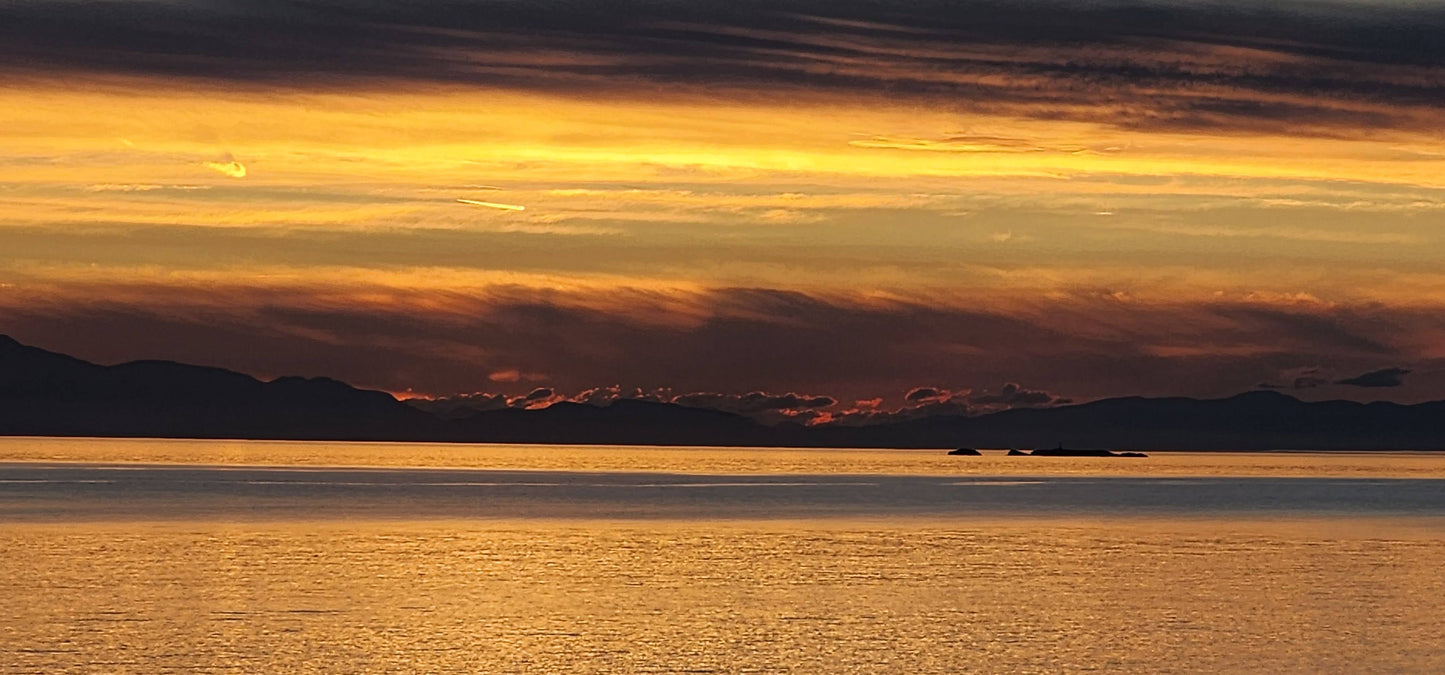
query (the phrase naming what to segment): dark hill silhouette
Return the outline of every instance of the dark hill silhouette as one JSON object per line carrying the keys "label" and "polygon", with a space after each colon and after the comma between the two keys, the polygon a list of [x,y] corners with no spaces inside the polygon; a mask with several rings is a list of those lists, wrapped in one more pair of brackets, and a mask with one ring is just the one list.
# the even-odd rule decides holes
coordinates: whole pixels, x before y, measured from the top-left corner
{"label": "dark hill silhouette", "polygon": [[337,381],[323,378],[282,377],[267,383],[229,370],[163,361],[138,361],[105,367],[21,344],[0,335],[0,434],[19,435],[359,440],[395,440],[436,436],[443,431],[436,419],[400,403],[384,392],[359,390]]}
{"label": "dark hill silhouette", "polygon": [[1331,401],[1308,403],[1277,392],[1253,392],[1215,400],[1125,397],[1063,407],[1010,410],[977,417],[940,416],[862,427],[781,425],[771,428],[730,412],[627,399],[604,407],[564,402],[539,410],[506,409],[480,412],[457,419],[443,419],[398,401],[384,392],[362,390],[325,378],[282,377],[268,382],[228,370],[162,361],[139,361],[106,367],[22,344],[0,335],[0,435],[346,440],[394,440],[526,443],[938,448],[975,447],[1081,447],[1133,450],[1396,449],[1445,450],[1445,401],[1409,405]]}

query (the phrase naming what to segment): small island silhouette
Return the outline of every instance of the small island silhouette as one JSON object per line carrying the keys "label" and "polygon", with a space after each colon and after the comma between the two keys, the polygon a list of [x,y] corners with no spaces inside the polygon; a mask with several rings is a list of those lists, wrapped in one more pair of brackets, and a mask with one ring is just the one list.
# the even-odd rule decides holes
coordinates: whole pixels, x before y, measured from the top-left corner
{"label": "small island silhouette", "polygon": [[1030,456],[1053,457],[1148,457],[1145,453],[1132,451],[1118,452],[1106,449],[1083,449],[1065,448],[1060,444],[1054,448],[1043,448],[1035,449],[1030,453],[1026,453]]}

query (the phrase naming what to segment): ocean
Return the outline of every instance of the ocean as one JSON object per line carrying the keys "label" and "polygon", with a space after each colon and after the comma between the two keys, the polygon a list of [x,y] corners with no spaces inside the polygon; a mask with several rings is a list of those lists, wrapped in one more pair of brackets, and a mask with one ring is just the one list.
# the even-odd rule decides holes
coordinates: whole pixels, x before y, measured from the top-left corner
{"label": "ocean", "polygon": [[81,673],[672,673],[1445,672],[1440,603],[1445,587],[1445,453],[1154,453],[1147,458],[950,457],[939,451],[595,447],[0,438],[0,673]]}

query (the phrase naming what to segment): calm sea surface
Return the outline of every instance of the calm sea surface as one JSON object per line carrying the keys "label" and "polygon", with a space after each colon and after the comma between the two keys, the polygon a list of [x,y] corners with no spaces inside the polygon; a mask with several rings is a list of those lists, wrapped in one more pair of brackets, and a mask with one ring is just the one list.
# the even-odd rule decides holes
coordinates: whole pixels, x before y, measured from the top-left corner
{"label": "calm sea surface", "polygon": [[0,439],[0,673],[715,672],[719,673],[1196,672],[1445,672],[1445,454],[1160,453],[1145,459],[949,457],[940,452],[20,439]]}

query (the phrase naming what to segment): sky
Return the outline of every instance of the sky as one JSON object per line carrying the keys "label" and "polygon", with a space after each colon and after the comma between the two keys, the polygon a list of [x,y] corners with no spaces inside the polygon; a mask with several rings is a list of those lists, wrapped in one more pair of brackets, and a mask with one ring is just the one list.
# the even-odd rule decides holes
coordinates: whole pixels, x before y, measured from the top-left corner
{"label": "sky", "polygon": [[1445,10],[1432,3],[1344,0],[1330,2],[709,0],[367,2],[187,0],[15,1],[0,8],[0,333],[105,364],[150,357],[221,366],[261,376],[327,376],[405,396],[501,395],[511,402],[642,394],[747,408],[743,394],[767,391],[770,411],[832,415],[934,405],[979,410],[1124,396],[1224,396],[1267,386],[1302,398],[1415,401],[1445,398]]}

